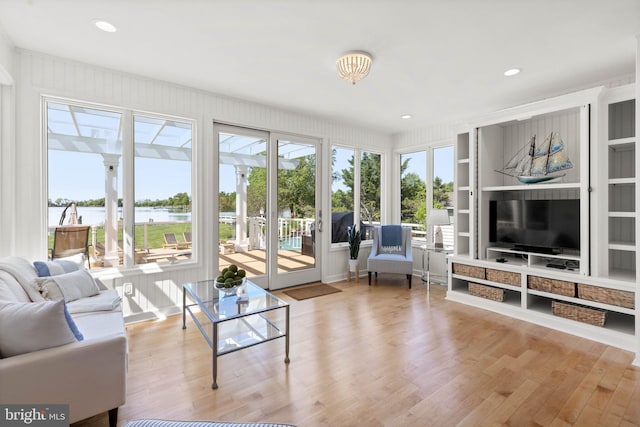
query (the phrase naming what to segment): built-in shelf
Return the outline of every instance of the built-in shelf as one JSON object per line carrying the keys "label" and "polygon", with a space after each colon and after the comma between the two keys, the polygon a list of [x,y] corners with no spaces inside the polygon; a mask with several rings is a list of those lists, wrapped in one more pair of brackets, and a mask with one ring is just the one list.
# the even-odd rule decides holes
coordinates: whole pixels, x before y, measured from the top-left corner
{"label": "built-in shelf", "polygon": [[631,243],[624,243],[610,242],[608,246],[609,249],[612,250],[627,251],[631,251],[635,252],[636,250],[636,245]]}
{"label": "built-in shelf", "polygon": [[635,184],[636,182],[636,178],[613,178],[608,180],[608,183],[613,185],[620,184]]}
{"label": "built-in shelf", "polygon": [[633,218],[637,217],[635,212],[622,212],[610,211],[609,213],[608,211],[608,216],[612,218]]}
{"label": "built-in shelf", "polygon": [[531,184],[525,185],[523,184],[519,185],[491,186],[483,187],[482,190],[486,192],[491,191],[516,191],[539,190],[569,189],[576,189],[580,188],[580,183],[551,183],[547,184]]}
{"label": "built-in shelf", "polygon": [[[638,350],[640,331],[636,331],[636,309],[629,308],[629,297],[634,301],[639,277],[636,271],[640,264],[638,247],[640,243],[638,201],[640,197],[640,163],[636,119],[636,83],[614,88],[599,87],[501,111],[486,117],[469,131],[457,135],[454,177],[456,206],[455,242],[461,247],[449,258],[449,285],[447,299],[494,311],[634,351]],[[580,250],[556,254],[545,254],[495,246],[490,234],[491,201],[512,200],[564,200],[580,200]],[[524,185],[504,172],[504,167],[528,148],[528,142],[535,138],[536,147],[555,131],[560,137],[573,167],[562,171],[565,175],[557,180]],[[553,300],[607,312],[604,327],[572,320],[552,312]],[[468,282],[504,289],[504,301],[496,301],[469,294]],[[591,297],[580,284],[598,288]],[[626,296],[615,291],[633,293]]]}
{"label": "built-in shelf", "polygon": [[631,144],[635,144],[635,137],[627,137],[625,138],[613,139],[608,141],[608,145],[611,146],[622,145]]}

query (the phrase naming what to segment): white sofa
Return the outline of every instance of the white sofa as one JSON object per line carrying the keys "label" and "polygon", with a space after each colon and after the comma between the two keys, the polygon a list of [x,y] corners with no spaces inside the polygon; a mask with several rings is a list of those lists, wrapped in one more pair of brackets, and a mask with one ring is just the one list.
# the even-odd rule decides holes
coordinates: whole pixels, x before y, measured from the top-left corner
{"label": "white sofa", "polygon": [[[0,404],[68,404],[71,423],[109,411],[109,425],[116,426],[118,407],[125,403],[127,354],[127,343],[120,299],[115,290],[108,290],[98,282],[94,282],[98,287],[100,294],[67,302],[66,306],[73,322],[66,319],[68,326],[74,323],[84,338],[80,341],[71,334],[73,341],[67,344],[0,358]],[[46,303],[34,282],[38,277],[38,272],[31,261],[18,257],[0,258],[0,301],[6,307],[22,308],[35,307],[23,303],[37,303],[41,306],[51,307],[54,302]],[[14,325],[0,324],[0,345],[12,331]],[[29,340],[29,336],[21,337],[17,340]]]}

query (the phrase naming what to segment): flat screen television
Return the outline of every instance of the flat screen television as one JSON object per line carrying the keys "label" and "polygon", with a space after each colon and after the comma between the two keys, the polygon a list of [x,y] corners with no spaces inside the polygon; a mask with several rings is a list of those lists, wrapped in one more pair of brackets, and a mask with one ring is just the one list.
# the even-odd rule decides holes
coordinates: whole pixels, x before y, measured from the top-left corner
{"label": "flat screen television", "polygon": [[490,201],[489,236],[490,242],[505,247],[530,252],[562,254],[565,250],[580,251],[580,199],[566,199],[564,200],[518,200]]}

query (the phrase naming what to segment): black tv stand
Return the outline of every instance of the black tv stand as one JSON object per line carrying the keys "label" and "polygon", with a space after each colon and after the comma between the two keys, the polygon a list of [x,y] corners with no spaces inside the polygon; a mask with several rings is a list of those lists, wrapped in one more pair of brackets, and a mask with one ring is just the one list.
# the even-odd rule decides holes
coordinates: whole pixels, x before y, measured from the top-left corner
{"label": "black tv stand", "polygon": [[513,247],[513,250],[525,252],[530,252],[543,254],[554,255],[558,255],[563,254],[561,250],[557,248],[537,246],[525,245],[518,244]]}

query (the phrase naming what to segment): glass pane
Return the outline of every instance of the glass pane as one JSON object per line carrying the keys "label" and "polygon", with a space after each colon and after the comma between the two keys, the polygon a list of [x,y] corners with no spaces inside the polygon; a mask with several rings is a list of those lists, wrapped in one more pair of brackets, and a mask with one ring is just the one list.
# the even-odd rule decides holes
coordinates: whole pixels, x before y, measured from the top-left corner
{"label": "glass pane", "polygon": [[118,240],[122,238],[121,222],[122,216],[120,196],[122,192],[122,152],[121,117],[120,113],[68,104],[47,102],[48,198],[49,249],[53,247],[54,228],[79,223],[90,226],[90,261],[93,268],[119,265]]}
{"label": "glass pane", "polygon": [[332,184],[332,197],[331,201],[332,209],[331,227],[332,237],[332,243],[347,242],[347,228],[354,224],[354,161],[354,150],[345,148],[334,147],[332,150],[331,168]]}
{"label": "glass pane", "polygon": [[362,239],[367,240],[373,239],[373,229],[374,225],[380,224],[381,213],[380,199],[381,183],[381,155],[376,153],[363,152],[361,155],[360,170],[361,183],[360,190],[360,208]]}
{"label": "glass pane", "polygon": [[424,237],[426,232],[426,179],[427,175],[426,170],[426,151],[418,151],[420,152],[406,153],[401,155],[400,160],[401,184],[401,223],[412,227],[414,237]]}
{"label": "glass pane", "polygon": [[433,149],[433,203],[432,207],[435,209],[444,209],[448,210],[450,221],[450,225],[441,225],[443,240],[444,247],[452,247],[454,242],[453,234],[454,224],[453,226],[454,190],[453,176],[454,174],[454,151],[453,146],[447,146]]}
{"label": "glass pane", "polygon": [[278,191],[277,197],[278,203],[278,273],[312,268],[315,266],[315,211],[316,189],[316,150],[315,145],[293,141],[278,140],[278,175],[277,179]]}
{"label": "glass pane", "polygon": [[135,165],[135,212],[134,263],[156,263],[174,262],[190,259],[192,254],[192,188],[191,184],[192,168],[192,123],[135,115],[134,121]]}
{"label": "glass pane", "polygon": [[221,132],[218,136],[219,152],[219,264],[220,271],[231,264],[237,265],[239,269],[245,270],[247,277],[262,275],[266,274],[267,223],[265,214],[267,205],[267,146],[266,139],[249,135],[234,134]]}

